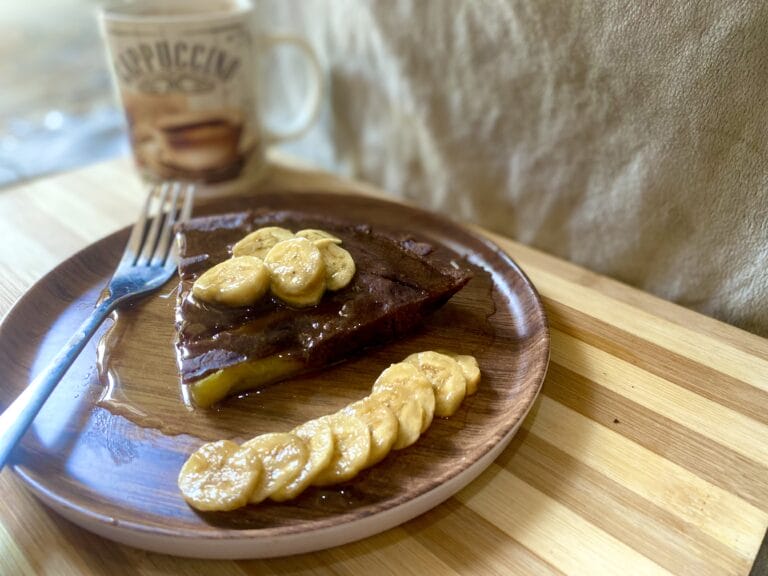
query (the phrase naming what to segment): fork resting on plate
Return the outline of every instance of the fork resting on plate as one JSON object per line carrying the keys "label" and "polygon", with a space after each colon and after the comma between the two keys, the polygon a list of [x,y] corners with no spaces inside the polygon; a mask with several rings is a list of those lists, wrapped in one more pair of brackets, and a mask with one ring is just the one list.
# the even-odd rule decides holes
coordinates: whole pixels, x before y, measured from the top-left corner
{"label": "fork resting on plate", "polygon": [[47,366],[0,416],[0,470],[4,466],[13,449],[25,432],[53,390],[101,324],[117,307],[138,297],[158,289],[170,279],[177,267],[177,249],[174,229],[175,223],[187,221],[191,215],[194,198],[194,185],[188,183],[170,182],[153,186],[148,195],[141,215],[134,226],[122,257],[107,287],[107,293],[63,348]]}

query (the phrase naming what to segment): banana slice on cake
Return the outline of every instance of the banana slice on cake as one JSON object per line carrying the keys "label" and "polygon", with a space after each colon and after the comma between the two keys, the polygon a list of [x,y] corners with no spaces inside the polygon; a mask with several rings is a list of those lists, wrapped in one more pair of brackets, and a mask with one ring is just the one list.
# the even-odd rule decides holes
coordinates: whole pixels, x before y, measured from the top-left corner
{"label": "banana slice on cake", "polygon": [[319,302],[326,288],[326,267],[319,248],[306,238],[293,238],[276,243],[267,253],[264,261],[270,272],[272,292],[279,298],[289,304],[298,307],[312,306]]}
{"label": "banana slice on cake", "polygon": [[255,256],[263,259],[272,247],[280,242],[294,237],[294,234],[289,230],[285,228],[274,226],[257,229],[244,237],[233,246],[232,251],[233,256]]}
{"label": "banana slice on cake", "polygon": [[326,286],[328,290],[335,291],[342,289],[348,285],[356,272],[355,262],[350,253],[345,249],[333,243],[328,243],[319,247],[324,263],[326,271]]}
{"label": "banana slice on cake", "polygon": [[433,388],[435,399],[435,415],[445,417],[452,415],[459,407],[465,398],[467,390],[467,380],[457,360],[445,354],[433,351],[425,351],[409,355],[404,361],[415,366],[426,376]]}
{"label": "banana slice on cake", "polygon": [[261,259],[253,256],[241,256],[228,259],[214,266],[202,274],[193,284],[192,292],[195,298],[211,303],[217,303],[234,307],[246,306],[255,302],[262,298],[270,286],[270,271]]}
{"label": "banana slice on cake", "polygon": [[295,498],[314,481],[318,474],[328,466],[334,454],[335,441],[331,428],[326,420],[321,418],[308,421],[294,429],[292,433],[304,440],[309,449],[309,453],[306,464],[296,477],[286,485],[272,493],[271,499],[277,501],[283,501]]}
{"label": "banana slice on cake", "polygon": [[178,479],[178,485],[186,501],[198,510],[207,511],[226,511],[236,509],[248,503],[249,497],[261,478],[262,472],[261,459],[255,450],[241,447],[227,439],[203,445],[189,457],[181,469]]}
{"label": "banana slice on cake", "polygon": [[371,447],[369,456],[365,465],[366,468],[374,465],[383,459],[389,453],[398,437],[399,424],[395,413],[385,404],[375,398],[369,396],[346,407],[342,411],[358,418],[368,426],[371,434]]}
{"label": "banana slice on cake", "polygon": [[321,247],[330,244],[341,244],[342,240],[323,230],[317,229],[304,229],[299,231],[294,235],[297,237],[303,237],[313,242],[316,246]]}
{"label": "banana slice on cake", "polygon": [[365,465],[368,460],[371,444],[371,436],[369,428],[363,421],[356,417],[342,412],[337,413],[321,418],[327,422],[332,431],[335,443],[333,455],[327,467],[319,473],[312,484],[318,486],[325,486],[340,483],[353,478]]}
{"label": "banana slice on cake", "polygon": [[317,229],[305,229],[297,232],[295,237],[301,237],[309,240],[320,249],[326,269],[326,289],[333,291],[340,290],[349,284],[356,271],[354,260],[348,251],[340,246],[342,240],[323,230]]}
{"label": "banana slice on cake", "polygon": [[295,479],[306,465],[309,455],[309,451],[305,441],[295,434],[287,433],[267,433],[256,437],[244,443],[243,447],[254,451],[260,457],[263,468],[263,472],[260,480],[256,485],[248,500],[252,503],[257,503],[262,501],[280,490]]}

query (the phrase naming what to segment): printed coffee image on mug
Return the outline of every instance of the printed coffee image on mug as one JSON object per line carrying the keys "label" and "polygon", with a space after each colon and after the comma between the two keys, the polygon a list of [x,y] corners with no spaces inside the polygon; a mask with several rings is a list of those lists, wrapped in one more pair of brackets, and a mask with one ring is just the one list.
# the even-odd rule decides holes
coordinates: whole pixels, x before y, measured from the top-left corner
{"label": "printed coffee image on mug", "polygon": [[[290,36],[259,36],[252,30],[253,6],[247,1],[212,2],[189,0],[147,0],[132,3],[123,7],[105,9],[100,16],[102,30],[108,48],[115,85],[126,114],[135,161],[144,175],[151,179],[173,179],[218,182],[248,177],[255,179],[263,172],[266,147],[275,142],[300,136],[315,121],[322,95],[322,77],[315,54],[304,40]],[[306,101],[295,126],[286,132],[276,133],[263,127],[257,99],[259,77],[256,59],[266,50],[279,43],[288,43],[306,55],[312,77]]]}

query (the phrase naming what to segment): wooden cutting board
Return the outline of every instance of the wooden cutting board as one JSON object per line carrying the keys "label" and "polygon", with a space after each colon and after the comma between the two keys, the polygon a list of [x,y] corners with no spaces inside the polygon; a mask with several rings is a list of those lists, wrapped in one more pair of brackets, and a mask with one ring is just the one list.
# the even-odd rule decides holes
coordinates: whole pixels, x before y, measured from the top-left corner
{"label": "wooden cutting board", "polygon": [[[551,329],[551,365],[540,396],[512,444],[477,480],[439,507],[399,527],[360,542],[302,556],[256,561],[194,561],[143,552],[103,540],[71,525],[42,507],[7,469],[0,476],[4,498],[0,503],[0,573],[223,574],[397,573],[642,574],[749,574],[768,526],[768,343],[762,339],[630,288],[501,237],[492,236],[523,268],[543,297]],[[38,277],[77,250],[131,222],[142,196],[126,161],[120,161],[0,192],[0,215],[5,237],[0,247],[0,312],[4,312]],[[370,188],[321,173],[284,168],[276,168],[266,186],[373,192]],[[765,559],[754,568],[756,574],[765,574]]]}

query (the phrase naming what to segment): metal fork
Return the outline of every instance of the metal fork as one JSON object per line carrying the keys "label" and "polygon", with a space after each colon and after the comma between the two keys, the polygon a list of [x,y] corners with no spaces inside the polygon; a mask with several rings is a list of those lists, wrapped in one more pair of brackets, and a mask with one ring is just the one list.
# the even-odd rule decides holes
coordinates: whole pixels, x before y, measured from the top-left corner
{"label": "metal fork", "polygon": [[174,182],[154,185],[148,195],[141,215],[134,226],[123,255],[107,287],[107,296],[97,304],[92,312],[53,360],[27,387],[0,416],[0,470],[3,468],[10,454],[53,390],[98,328],[111,312],[124,303],[158,289],[170,279],[177,267],[177,248],[174,239],[174,225],[189,219],[193,207],[194,188],[192,184]]}

